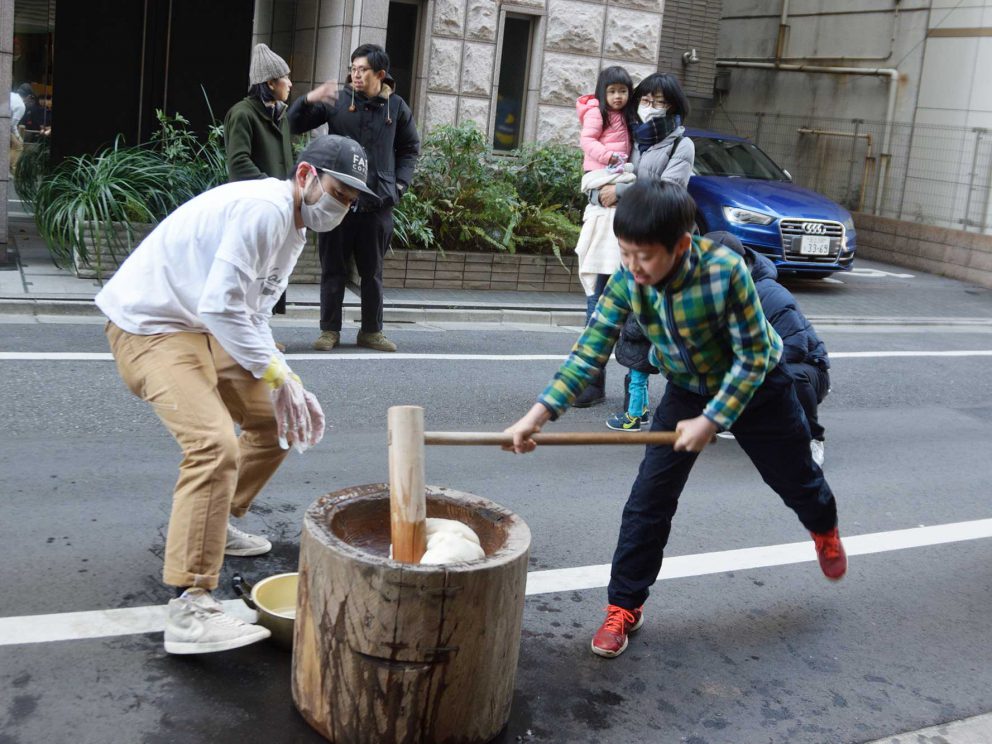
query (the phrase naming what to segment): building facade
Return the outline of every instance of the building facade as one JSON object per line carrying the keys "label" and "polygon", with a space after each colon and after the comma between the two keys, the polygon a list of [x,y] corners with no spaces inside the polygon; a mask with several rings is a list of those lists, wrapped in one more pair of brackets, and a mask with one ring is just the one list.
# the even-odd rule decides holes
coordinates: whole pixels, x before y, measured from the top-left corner
{"label": "building facade", "polygon": [[[600,68],[616,64],[628,69],[636,82],[659,69],[679,75],[692,97],[705,107],[712,95],[720,0],[513,0],[507,3],[496,0],[255,0],[254,41],[267,43],[290,63],[296,96],[325,80],[345,81],[351,51],[361,43],[378,43],[388,50],[399,93],[410,103],[421,129],[473,121],[486,132],[495,149],[510,149],[532,140],[578,143],[575,98],[593,90]],[[694,62],[683,63],[682,55],[695,49]]]}
{"label": "building facade", "polygon": [[[291,64],[295,98],[326,80],[346,82],[351,50],[363,43],[377,43],[386,47],[399,93],[410,103],[421,132],[442,124],[477,123],[496,150],[511,150],[529,141],[579,142],[575,98],[593,91],[599,69],[616,63],[627,68],[636,82],[659,69],[682,78],[692,103],[706,109],[712,97],[720,0],[355,0],[101,0],[100,4],[71,0],[0,0],[0,79],[8,90],[29,82],[48,107],[46,137],[55,163],[70,155],[93,153],[122,137],[125,145],[148,141],[158,125],[157,112],[183,115],[202,133],[245,93],[252,44],[264,41]],[[0,165],[0,180],[7,186],[9,169]],[[9,121],[9,107],[4,103],[0,115]]]}
{"label": "building facade", "polygon": [[[763,117],[752,127],[745,117],[731,115],[719,121],[724,128],[735,124],[753,136],[755,127],[763,127],[766,142],[758,142],[794,172],[809,174],[806,183],[851,206],[884,216],[992,234],[992,91],[983,74],[987,61],[992,60],[992,0],[724,0],[720,27],[716,87],[720,110]],[[779,132],[772,131],[777,117]]]}

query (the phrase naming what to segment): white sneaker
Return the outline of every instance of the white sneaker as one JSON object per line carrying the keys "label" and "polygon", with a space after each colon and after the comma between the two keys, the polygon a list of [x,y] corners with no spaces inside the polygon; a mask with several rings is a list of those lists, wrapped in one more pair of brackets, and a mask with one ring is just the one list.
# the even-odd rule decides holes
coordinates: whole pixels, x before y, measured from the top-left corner
{"label": "white sneaker", "polygon": [[222,607],[205,589],[189,588],[180,597],[169,601],[167,610],[168,614],[164,635],[165,652],[172,654],[195,654],[217,652],[242,647],[268,638],[272,634],[267,628],[250,624],[223,612]]}
{"label": "white sneaker", "polygon": [[272,548],[271,542],[262,536],[247,533],[237,528],[229,522],[227,528],[227,538],[225,548],[225,555],[236,556],[256,556],[269,552]]}
{"label": "white sneaker", "polygon": [[825,459],[824,447],[824,443],[823,441],[812,439],[810,445],[812,459],[817,465],[822,467]]}
{"label": "white sneaker", "polygon": [[716,436],[723,439],[735,439],[734,435],[731,431],[727,430],[728,431],[722,431],[717,433]]}

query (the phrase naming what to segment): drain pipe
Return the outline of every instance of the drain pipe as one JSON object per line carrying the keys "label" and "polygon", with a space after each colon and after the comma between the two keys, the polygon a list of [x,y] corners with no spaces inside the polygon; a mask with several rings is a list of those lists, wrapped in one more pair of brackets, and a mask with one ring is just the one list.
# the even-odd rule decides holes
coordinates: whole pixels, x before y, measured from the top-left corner
{"label": "drain pipe", "polygon": [[780,22],[776,44],[775,62],[779,64],[786,55],[786,50],[788,42],[788,35],[789,29],[788,22],[789,0],[783,0]]}
{"label": "drain pipe", "polygon": [[[874,209],[876,215],[879,211],[887,180],[889,164],[891,157],[890,149],[900,73],[896,68],[873,68],[830,66],[822,66],[768,62],[739,61],[718,59],[715,66],[730,68],[762,69],[775,71],[830,74],[841,75],[863,75],[889,78],[889,91],[884,133],[881,148]],[[787,9],[787,2],[783,8],[783,15]]]}

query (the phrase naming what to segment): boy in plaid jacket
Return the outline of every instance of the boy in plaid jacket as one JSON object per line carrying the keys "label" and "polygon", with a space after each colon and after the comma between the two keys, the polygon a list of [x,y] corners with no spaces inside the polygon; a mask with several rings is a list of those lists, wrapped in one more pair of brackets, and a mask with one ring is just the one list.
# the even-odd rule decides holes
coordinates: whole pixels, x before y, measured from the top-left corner
{"label": "boy in plaid jacket", "polygon": [[670,182],[639,181],[627,191],[613,221],[624,266],[610,278],[591,320],[560,369],[529,412],[507,430],[514,437],[513,452],[530,452],[536,445],[529,436],[563,412],[605,364],[628,315],[633,314],[652,344],[651,361],[668,379],[665,394],[652,420],[651,430],[675,430],[679,437],[673,446],[648,446],[623,513],[618,542],[613,558],[606,619],[592,640],[592,652],[610,659],[626,650],[629,634],[643,623],[642,606],[660,569],[678,499],[699,452],[722,430],[731,430],[762,476],[812,533],[821,570],[828,579],[838,580],[846,573],[847,561],[838,533],[835,499],[819,467],[811,460],[809,427],[796,396],[793,380],[779,365],[783,342],[764,316],[752,279],[741,257],[731,250],[691,235],[696,206],[684,187]]}

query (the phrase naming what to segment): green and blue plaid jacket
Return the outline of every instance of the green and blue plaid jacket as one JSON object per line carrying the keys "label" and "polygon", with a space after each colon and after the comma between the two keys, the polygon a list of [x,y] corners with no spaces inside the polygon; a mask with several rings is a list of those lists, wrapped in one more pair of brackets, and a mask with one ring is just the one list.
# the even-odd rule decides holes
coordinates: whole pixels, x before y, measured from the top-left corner
{"label": "green and blue plaid jacket", "polygon": [[768,374],[777,365],[782,353],[782,341],[765,316],[749,272],[742,258],[732,251],[702,238],[695,238],[682,263],[666,283],[653,286],[639,286],[624,267],[611,276],[588,325],[555,376],[538,399],[556,417],[569,406],[577,395],[595,378],[606,363],[628,314],[634,313],[647,338],[652,342],[651,360],[673,384],[711,399],[702,413],[724,430],[732,426]]}

